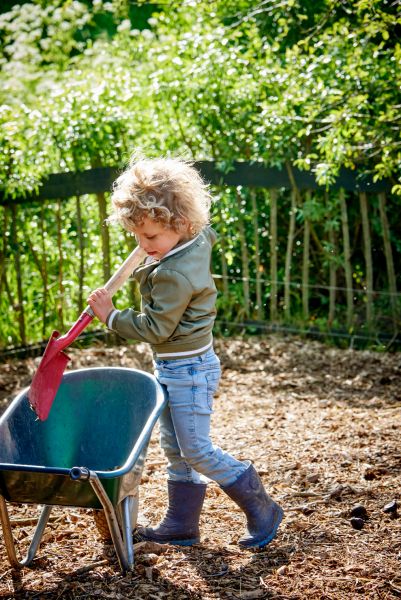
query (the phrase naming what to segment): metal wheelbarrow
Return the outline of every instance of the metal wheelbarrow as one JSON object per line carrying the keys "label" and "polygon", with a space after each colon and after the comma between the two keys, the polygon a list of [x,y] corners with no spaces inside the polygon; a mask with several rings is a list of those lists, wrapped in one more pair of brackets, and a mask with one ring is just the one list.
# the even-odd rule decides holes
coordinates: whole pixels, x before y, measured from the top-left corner
{"label": "metal wheelbarrow", "polygon": [[[117,556],[123,571],[132,570],[134,562],[132,531],[135,526],[138,491],[151,433],[165,403],[165,397],[161,387],[152,375],[135,369],[117,368],[89,368],[65,373],[57,394],[57,399],[47,421],[39,421],[30,407],[27,397],[28,388],[17,396],[0,419],[0,516],[8,558],[13,567],[20,568],[29,565],[35,557],[53,505],[98,509],[103,509]],[[31,543],[24,559],[18,559],[6,502],[43,505]]]}

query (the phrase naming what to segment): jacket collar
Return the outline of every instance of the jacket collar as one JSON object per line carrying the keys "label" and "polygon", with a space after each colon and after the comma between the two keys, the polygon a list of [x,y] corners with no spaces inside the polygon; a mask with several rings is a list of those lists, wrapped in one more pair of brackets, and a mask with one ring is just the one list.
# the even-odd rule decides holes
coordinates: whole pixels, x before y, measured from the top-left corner
{"label": "jacket collar", "polygon": [[152,258],[154,257],[147,256],[143,262],[143,266],[147,266],[152,265],[157,263],[158,264],[167,258],[185,249],[190,246],[198,240],[201,234],[198,235],[186,242],[180,243],[167,253],[159,260]]}
{"label": "jacket collar", "polygon": [[188,241],[184,243],[179,244],[162,257],[161,261],[162,260],[173,255],[182,250],[188,247],[194,243],[199,237],[199,233],[198,235]]}

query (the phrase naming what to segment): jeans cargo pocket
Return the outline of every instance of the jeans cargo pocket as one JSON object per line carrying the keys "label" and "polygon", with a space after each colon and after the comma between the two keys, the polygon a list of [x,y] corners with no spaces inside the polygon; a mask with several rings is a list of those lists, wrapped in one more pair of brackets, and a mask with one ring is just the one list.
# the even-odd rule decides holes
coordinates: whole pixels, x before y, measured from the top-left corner
{"label": "jeans cargo pocket", "polygon": [[214,395],[217,391],[219,386],[220,376],[220,370],[215,370],[206,374],[207,386],[207,401],[209,407],[212,411]]}

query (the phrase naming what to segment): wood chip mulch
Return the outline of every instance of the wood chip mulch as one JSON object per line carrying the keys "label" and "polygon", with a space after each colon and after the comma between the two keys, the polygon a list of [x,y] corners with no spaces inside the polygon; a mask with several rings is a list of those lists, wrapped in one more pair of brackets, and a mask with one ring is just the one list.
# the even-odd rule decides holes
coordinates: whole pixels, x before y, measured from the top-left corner
{"label": "wood chip mulch", "polygon": [[[10,568],[1,536],[0,541],[0,598],[15,599],[167,599],[221,599],[340,600],[401,598],[401,384],[401,355],[338,349],[299,339],[270,336],[261,338],[217,340],[216,346],[223,365],[223,378],[215,403],[212,431],[214,442],[241,459],[252,459],[270,494],[284,507],[285,517],[276,539],[261,552],[242,551],[235,543],[244,531],[244,516],[215,483],[210,483],[201,520],[202,538],[200,545],[187,548],[138,543],[134,571],[122,575],[111,543],[102,541],[90,510],[55,507],[33,566],[17,571]],[[141,488],[139,523],[154,524],[163,516],[166,502],[165,460],[159,448],[157,425],[149,447]],[[110,348],[99,343],[90,349],[70,349],[71,368],[117,365],[151,370],[151,355],[144,344]],[[29,383],[38,363],[38,358],[0,363],[0,408],[2,412],[18,391]],[[38,511],[36,506],[10,505],[14,535],[22,552],[26,551],[34,528],[32,522]]]}

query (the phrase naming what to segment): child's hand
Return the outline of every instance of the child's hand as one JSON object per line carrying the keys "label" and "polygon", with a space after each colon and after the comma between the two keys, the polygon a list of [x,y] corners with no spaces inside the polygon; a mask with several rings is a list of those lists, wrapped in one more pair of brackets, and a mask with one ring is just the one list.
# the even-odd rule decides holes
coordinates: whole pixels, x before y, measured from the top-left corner
{"label": "child's hand", "polygon": [[87,300],[88,303],[99,320],[105,323],[107,318],[111,311],[115,309],[112,300],[110,293],[104,288],[100,288],[93,291],[89,296]]}

